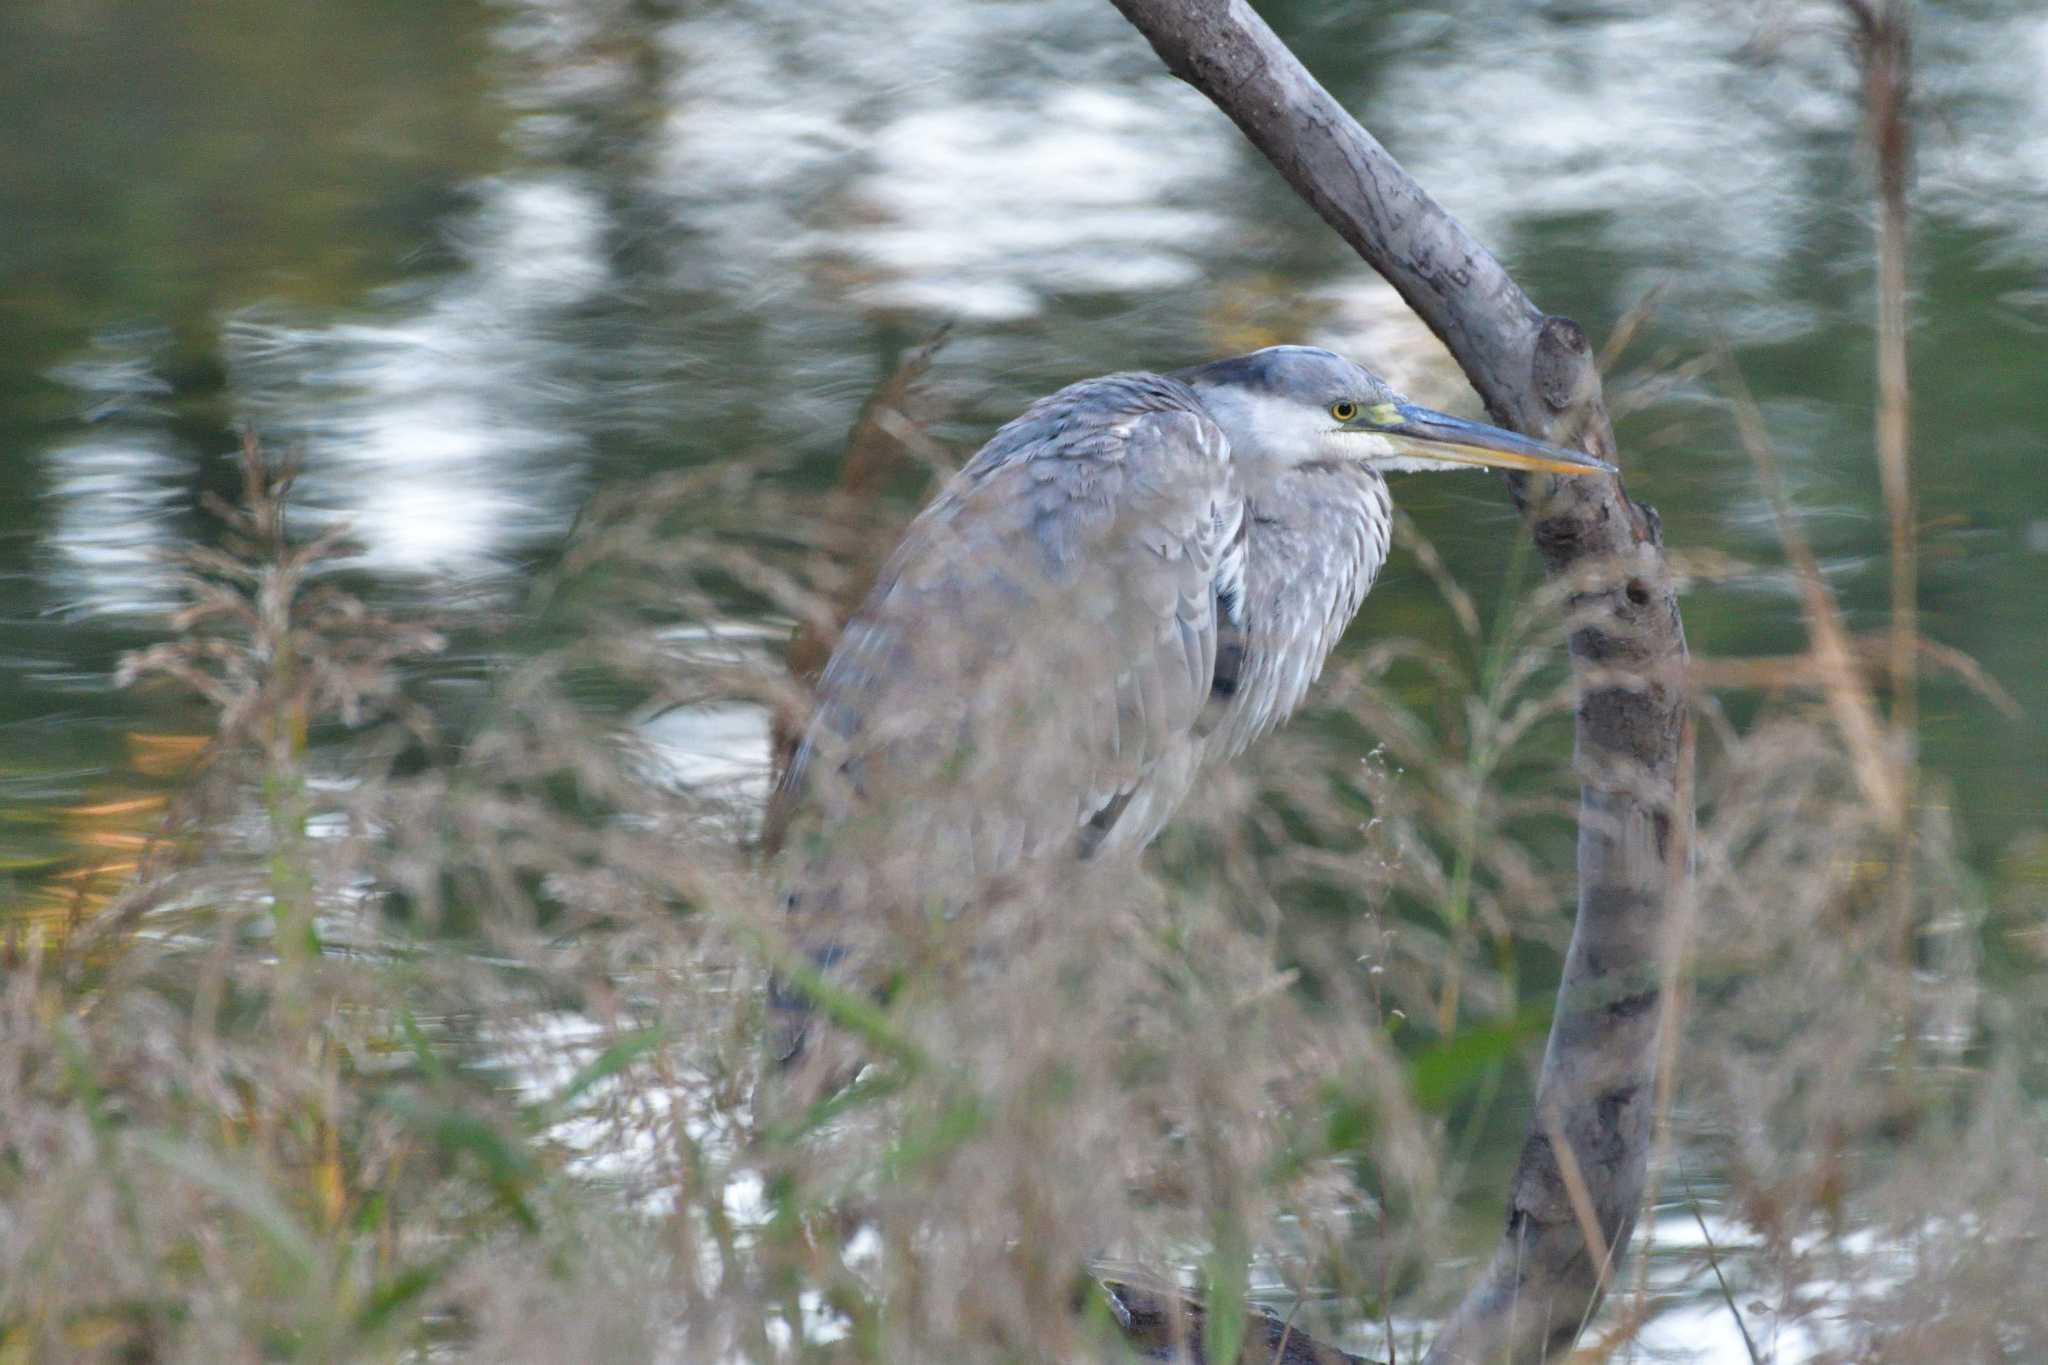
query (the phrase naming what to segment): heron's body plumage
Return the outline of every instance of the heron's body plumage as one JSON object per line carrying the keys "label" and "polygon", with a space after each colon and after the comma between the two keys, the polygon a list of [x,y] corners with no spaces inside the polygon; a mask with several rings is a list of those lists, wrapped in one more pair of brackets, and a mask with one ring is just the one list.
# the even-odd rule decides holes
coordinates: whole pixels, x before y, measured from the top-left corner
{"label": "heron's body plumage", "polygon": [[861,956],[851,936],[885,937],[890,915],[948,914],[1026,874],[1141,849],[1157,836],[1208,765],[1235,756],[1298,709],[1387,558],[1393,514],[1382,470],[1454,461],[1517,462],[1521,468],[1570,468],[1585,458],[1404,404],[1373,374],[1326,351],[1283,346],[1169,375],[1129,373],[1082,381],[1039,401],[998,431],[913,522],[830,659],[819,685],[816,712],[779,796],[792,813],[786,887],[797,939],[821,962]]}
{"label": "heron's body plumage", "polygon": [[1233,644],[1242,651],[1235,677],[1226,684],[1230,704],[1208,743],[1206,757],[1212,761],[1234,757],[1297,710],[1377,577],[1390,549],[1391,505],[1386,483],[1377,473],[1354,466],[1311,464],[1290,469],[1240,490],[1245,503],[1245,590],[1239,641],[1225,640],[1226,657]]}
{"label": "heron's body plumage", "polygon": [[1187,385],[1162,376],[1130,373],[1086,381],[1041,400],[998,432],[915,520],[829,661],[819,686],[818,709],[787,780],[812,828],[837,829],[872,811],[887,830],[874,841],[858,840],[855,871],[832,849],[802,891],[845,901],[844,881],[901,880],[876,865],[900,851],[911,860],[900,872],[930,886],[934,874],[987,880],[1031,858],[1141,847],[1153,838],[1192,783],[1203,756],[1218,637],[1219,585],[1244,582],[1243,500],[1234,487],[1228,443]]}

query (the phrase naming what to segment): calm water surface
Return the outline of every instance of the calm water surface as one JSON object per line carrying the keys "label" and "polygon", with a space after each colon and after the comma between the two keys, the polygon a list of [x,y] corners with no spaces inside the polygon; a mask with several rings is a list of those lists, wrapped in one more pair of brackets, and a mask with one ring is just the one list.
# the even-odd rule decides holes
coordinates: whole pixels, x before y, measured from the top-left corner
{"label": "calm water surface", "polygon": [[[516,603],[591,491],[681,465],[771,459],[824,483],[858,404],[904,349],[950,318],[956,333],[937,373],[956,414],[939,435],[967,449],[1032,396],[1089,372],[1180,363],[1282,339],[1346,348],[1438,403],[1462,396],[1386,292],[1100,0],[929,5],[558,0],[280,7],[257,0],[15,0],[0,9],[0,223],[0,668],[0,907],[51,906],[94,866],[113,869],[202,721],[182,703],[110,687],[119,652],[159,637],[174,588],[162,552],[210,531],[198,497],[231,490],[235,427],[304,450],[306,507],[353,523],[370,582],[393,601]],[[1673,363],[1727,345],[1765,406],[1794,493],[1856,627],[1880,628],[1887,581],[1871,437],[1870,216],[1847,55],[1773,6],[1451,2],[1432,7],[1266,3],[1261,8],[1357,114],[1554,309],[1601,337],[1653,289],[1658,311],[1624,364]],[[1974,657],[2038,718],[2048,699],[2048,14],[2025,0],[1922,7],[1914,340],[1925,629]],[[1661,508],[1670,546],[1778,563],[1766,506],[1708,391],[1692,384],[1623,419],[1631,491]],[[1987,879],[2007,879],[2048,825],[2048,739],[1941,679],[1928,683],[1926,755]],[[1401,497],[1467,582],[1495,583],[1512,514],[1493,483],[1411,479]],[[1764,570],[1692,594],[1687,631],[1700,654],[1782,653],[1802,638],[1783,578]],[[1396,559],[1360,625],[1448,638],[1452,626],[1419,573]],[[700,736],[729,761],[747,737]]]}

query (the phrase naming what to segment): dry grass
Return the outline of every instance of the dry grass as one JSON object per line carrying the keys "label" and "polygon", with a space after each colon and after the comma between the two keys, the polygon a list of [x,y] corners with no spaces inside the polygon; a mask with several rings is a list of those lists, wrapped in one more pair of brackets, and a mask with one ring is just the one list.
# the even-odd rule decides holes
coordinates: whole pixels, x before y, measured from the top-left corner
{"label": "dry grass", "polygon": [[[1490,1112],[1523,1094],[1569,902],[1568,714],[1555,595],[1538,588],[1486,619],[1410,526],[1402,539],[1459,626],[1450,648],[1376,640],[1333,670],[1319,710],[1196,801],[1150,863],[1020,893],[1004,908],[1000,967],[976,958],[973,916],[956,923],[966,987],[838,1003],[872,1064],[854,1089],[803,1110],[760,1100],[761,989],[782,937],[751,848],[759,783],[679,780],[648,746],[648,720],[677,708],[785,705],[798,695],[759,620],[830,619],[840,582],[831,519],[725,474],[690,476],[592,508],[547,602],[579,628],[502,669],[467,733],[436,734],[406,685],[431,672],[432,632],[378,619],[321,577],[332,539],[293,549],[280,487],[254,456],[232,558],[202,557],[182,635],[131,663],[202,691],[222,719],[212,757],[136,885],[82,934],[19,944],[0,1054],[0,1338],[20,1358],[286,1358],[1084,1360],[1121,1353],[1084,1267],[1141,1268],[1227,1305],[1202,1328],[1220,1346],[1243,1321],[1226,1308],[1250,1287],[1313,1334],[1382,1356],[1414,1352],[1428,1314],[1459,1288],[1457,1195],[1484,1187]],[[1718,1267],[1765,1342],[1816,1324],[1849,1358],[2017,1358],[2048,1338],[2027,1286],[2039,1280],[2038,989],[1984,990],[1978,949],[1990,927],[1927,781],[1916,814],[1913,959],[1891,951],[1893,821],[1870,795],[1867,760],[1827,690],[1784,695],[1740,723],[1703,698],[1696,919],[1672,1141],[1695,1171],[1712,1169]],[[1679,1298],[1623,1296],[1610,1346]]]}

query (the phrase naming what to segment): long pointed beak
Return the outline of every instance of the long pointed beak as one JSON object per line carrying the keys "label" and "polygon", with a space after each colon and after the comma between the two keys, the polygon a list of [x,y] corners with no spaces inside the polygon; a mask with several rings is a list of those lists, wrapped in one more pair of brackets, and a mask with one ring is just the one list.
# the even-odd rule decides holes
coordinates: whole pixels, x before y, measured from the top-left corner
{"label": "long pointed beak", "polygon": [[1374,405],[1342,425],[1342,430],[1376,434],[1387,439],[1402,453],[1440,462],[1567,475],[1619,472],[1614,466],[1583,453],[1537,441],[1507,430],[1465,420],[1422,407],[1397,402]]}

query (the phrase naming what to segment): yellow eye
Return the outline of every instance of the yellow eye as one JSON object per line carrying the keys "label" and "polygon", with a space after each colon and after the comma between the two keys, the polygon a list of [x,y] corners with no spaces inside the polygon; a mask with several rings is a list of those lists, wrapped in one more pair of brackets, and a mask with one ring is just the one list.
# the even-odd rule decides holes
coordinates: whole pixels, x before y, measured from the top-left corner
{"label": "yellow eye", "polygon": [[1358,405],[1350,401],[1341,400],[1331,404],[1329,410],[1332,417],[1339,422],[1351,422],[1358,414]]}

